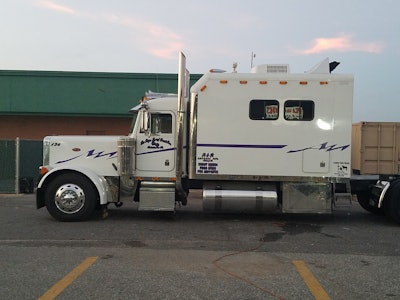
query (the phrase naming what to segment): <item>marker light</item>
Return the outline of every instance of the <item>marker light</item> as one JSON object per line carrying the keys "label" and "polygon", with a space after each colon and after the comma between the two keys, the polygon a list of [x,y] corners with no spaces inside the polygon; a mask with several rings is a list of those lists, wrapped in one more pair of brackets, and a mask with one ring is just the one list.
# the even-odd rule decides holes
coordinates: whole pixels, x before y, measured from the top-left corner
{"label": "marker light", "polygon": [[240,84],[247,84],[247,80],[240,80]]}
{"label": "marker light", "polygon": [[200,89],[201,93],[202,92],[208,87],[205,85],[203,85]]}
{"label": "marker light", "polygon": [[210,69],[209,72],[212,73],[224,73],[227,71],[220,69]]}
{"label": "marker light", "polygon": [[267,81],[262,80],[258,82],[260,83],[259,84],[265,85],[266,83],[267,85]]}
{"label": "marker light", "polygon": [[280,81],[279,83],[282,85],[285,85],[289,82],[285,81]]}
{"label": "marker light", "polygon": [[220,83],[222,84],[226,84],[229,82],[226,80],[220,80]]}
{"label": "marker light", "polygon": [[48,168],[47,168],[43,166],[41,166],[40,168],[39,166],[39,171],[40,175],[44,175],[49,172]]}

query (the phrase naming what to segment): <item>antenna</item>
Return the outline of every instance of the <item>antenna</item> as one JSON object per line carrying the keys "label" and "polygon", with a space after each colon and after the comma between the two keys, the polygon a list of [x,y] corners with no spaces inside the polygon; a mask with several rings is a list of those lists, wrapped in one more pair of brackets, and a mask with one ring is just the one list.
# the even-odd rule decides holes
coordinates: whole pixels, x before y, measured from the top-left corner
{"label": "antenna", "polygon": [[238,63],[236,62],[234,62],[233,65],[233,73],[237,73],[237,69],[236,71]]}
{"label": "antenna", "polygon": [[253,68],[253,61],[256,56],[256,55],[253,51],[251,54],[251,68]]}

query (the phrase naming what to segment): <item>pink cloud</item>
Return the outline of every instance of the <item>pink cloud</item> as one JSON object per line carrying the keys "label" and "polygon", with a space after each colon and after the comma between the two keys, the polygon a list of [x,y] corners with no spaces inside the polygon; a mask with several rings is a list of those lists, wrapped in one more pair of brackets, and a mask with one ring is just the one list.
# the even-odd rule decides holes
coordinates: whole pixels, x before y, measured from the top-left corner
{"label": "pink cloud", "polygon": [[175,59],[178,51],[182,50],[184,46],[182,40],[181,36],[176,33],[170,29],[154,24],[147,24],[146,29],[150,36],[148,37],[150,38],[148,42],[149,50],[150,53],[157,57],[168,59]]}
{"label": "pink cloud", "polygon": [[159,24],[140,19],[127,17],[123,17],[112,14],[106,17],[108,21],[122,25],[135,31],[135,43],[137,43],[148,53],[154,56],[165,59],[175,59],[178,52],[184,48],[184,44],[181,36],[168,27],[159,25]]}
{"label": "pink cloud", "polygon": [[178,52],[184,48],[184,45],[182,37],[170,28],[147,20],[147,19],[134,18],[127,16],[111,13],[99,14],[80,12],[78,12],[71,8],[63,5],[58,4],[51,0],[38,0],[37,2],[39,6],[47,9],[77,16],[83,18],[102,19],[108,22],[116,24],[128,28],[134,38],[135,47],[140,47],[146,52],[154,56],[165,59],[175,59]]}
{"label": "pink cloud", "polygon": [[58,4],[55,3],[49,0],[41,0],[38,2],[39,6],[44,7],[44,8],[56,11],[73,15],[77,13],[72,9],[66,6],[65,6]]}
{"label": "pink cloud", "polygon": [[378,53],[382,52],[384,47],[382,43],[378,42],[359,42],[355,41],[348,35],[344,35],[334,38],[318,38],[313,41],[313,46],[307,49],[299,51],[300,53],[305,54],[312,54],[330,51],[347,52],[361,52]]}
{"label": "pink cloud", "polygon": [[177,55],[178,52],[184,48],[184,47],[183,43],[179,42],[171,42],[155,48],[153,49],[149,49],[149,52],[153,55],[157,57],[168,59],[175,59]]}

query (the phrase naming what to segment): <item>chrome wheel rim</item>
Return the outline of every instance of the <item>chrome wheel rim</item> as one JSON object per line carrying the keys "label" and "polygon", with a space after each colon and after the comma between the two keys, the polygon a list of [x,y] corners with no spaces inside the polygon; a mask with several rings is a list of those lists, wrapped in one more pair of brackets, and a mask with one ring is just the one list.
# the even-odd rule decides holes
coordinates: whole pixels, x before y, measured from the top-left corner
{"label": "chrome wheel rim", "polygon": [[76,213],[82,209],[85,203],[85,196],[84,192],[82,188],[74,184],[68,183],[70,184],[65,184],[59,187],[55,194],[55,204],[60,211],[67,214],[72,214]]}

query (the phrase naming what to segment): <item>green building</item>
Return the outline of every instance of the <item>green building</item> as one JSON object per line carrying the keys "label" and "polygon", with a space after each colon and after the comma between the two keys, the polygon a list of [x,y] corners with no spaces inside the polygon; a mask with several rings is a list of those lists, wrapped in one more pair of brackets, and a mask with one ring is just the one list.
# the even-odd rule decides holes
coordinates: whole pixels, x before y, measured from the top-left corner
{"label": "green building", "polygon": [[[0,74],[0,193],[9,193],[31,191],[35,185],[38,178],[38,169],[42,161],[42,140],[46,135],[126,135],[129,131],[131,120],[129,110],[138,104],[146,91],[173,93],[177,93],[177,74],[133,73],[64,72],[53,71],[8,71],[2,70]],[[194,73],[191,77],[191,85],[202,76]]]}

